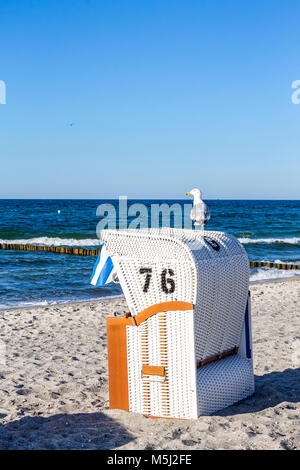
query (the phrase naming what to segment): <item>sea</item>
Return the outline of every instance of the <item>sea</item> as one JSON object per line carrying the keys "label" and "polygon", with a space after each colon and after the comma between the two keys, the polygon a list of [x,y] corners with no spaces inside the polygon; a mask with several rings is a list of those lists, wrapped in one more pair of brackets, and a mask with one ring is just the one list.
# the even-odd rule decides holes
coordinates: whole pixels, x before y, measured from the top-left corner
{"label": "sea", "polygon": [[[88,301],[102,298],[123,296],[119,285],[111,284],[104,287],[94,287],[89,283],[96,258],[43,252],[11,251],[0,250],[0,309],[49,305],[74,301]],[[300,264],[300,201],[276,200],[205,200],[210,209],[211,219],[206,225],[206,230],[218,230],[227,232],[237,237],[245,248],[251,261],[270,261],[280,263]],[[0,202],[0,243],[16,243],[55,246],[100,248],[100,241],[96,234],[97,225],[101,219],[98,207],[110,203],[115,209],[118,217],[119,200],[73,200],[28,200],[2,200]],[[271,268],[251,269],[250,282],[282,278],[299,275],[300,271],[294,270],[284,271]],[[149,227],[151,224],[151,204],[180,204],[184,213],[184,206],[192,201],[187,199],[181,200],[128,200],[126,205],[141,204],[147,207]],[[178,226],[179,220],[171,217],[170,226]],[[108,212],[106,220],[110,223],[113,216]],[[128,223],[135,219],[132,215]]]}

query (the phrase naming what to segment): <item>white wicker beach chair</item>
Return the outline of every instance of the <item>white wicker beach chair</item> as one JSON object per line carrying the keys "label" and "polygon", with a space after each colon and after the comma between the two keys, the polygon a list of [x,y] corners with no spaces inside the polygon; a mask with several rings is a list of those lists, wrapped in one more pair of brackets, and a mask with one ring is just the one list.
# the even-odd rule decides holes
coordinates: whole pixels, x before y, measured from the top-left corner
{"label": "white wicker beach chair", "polygon": [[110,406],[155,417],[190,419],[203,415],[208,415],[247,397],[254,392],[251,334],[250,301],[248,292],[249,276],[249,264],[246,252],[237,239],[230,235],[220,232],[162,228],[158,229],[128,230],[105,230],[100,234],[114,264],[130,311],[125,318],[112,317],[107,319],[108,341]]}

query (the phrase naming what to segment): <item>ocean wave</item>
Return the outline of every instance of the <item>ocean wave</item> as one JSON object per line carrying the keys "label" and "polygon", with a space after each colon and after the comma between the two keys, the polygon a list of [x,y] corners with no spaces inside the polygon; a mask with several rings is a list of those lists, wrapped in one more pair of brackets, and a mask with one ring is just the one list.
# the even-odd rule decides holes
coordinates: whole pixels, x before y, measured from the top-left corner
{"label": "ocean wave", "polygon": [[83,247],[89,246],[98,247],[102,244],[99,239],[73,239],[54,237],[39,237],[37,238],[26,239],[8,240],[4,240],[0,239],[0,244],[15,244],[26,245],[49,246],[65,246],[69,247],[74,246]]}
{"label": "ocean wave", "polygon": [[27,308],[42,307],[58,305],[63,305],[73,303],[98,302],[104,300],[122,299],[125,296],[122,294],[113,294],[109,295],[86,298],[74,297],[66,299],[53,300],[29,301],[22,301],[10,303],[11,302],[4,303],[0,303],[0,310],[9,310],[21,308]]}
{"label": "ocean wave", "polygon": [[269,244],[278,243],[291,244],[295,245],[300,243],[300,237],[293,237],[291,238],[260,238],[256,239],[246,238],[239,238],[239,241],[243,244],[251,244],[264,243]]}
{"label": "ocean wave", "polygon": [[[93,239],[91,238],[85,239],[63,238],[57,237],[35,237],[37,238],[21,239],[0,239],[0,243],[13,244],[31,245],[48,246],[76,246],[80,247],[85,246],[94,246],[96,247],[101,245],[101,241],[98,239]],[[300,237],[282,238],[253,238],[243,237],[237,239],[243,244],[260,244],[258,243],[272,244],[276,243],[291,244],[295,245],[300,244]]]}
{"label": "ocean wave", "polygon": [[[63,238],[57,237],[35,237],[37,238],[21,239],[0,239],[0,243],[13,244],[31,245],[50,246],[76,246],[80,247],[85,246],[94,246],[96,247],[101,245],[101,241],[98,239],[93,239],[91,238],[85,239]],[[260,244],[258,243],[272,244],[276,243],[291,244],[295,245],[300,244],[300,237],[282,238],[253,238],[243,237],[237,239],[243,244]]]}
{"label": "ocean wave", "polygon": [[22,308],[26,308],[42,306],[47,306],[51,304],[52,303],[45,300],[43,301],[32,301],[34,302],[27,301],[23,301],[11,303],[0,303],[0,310],[9,309]]}
{"label": "ocean wave", "polygon": [[285,271],[273,268],[260,268],[255,272],[250,274],[250,282],[259,281],[264,281],[276,279],[282,279],[290,277],[295,277],[300,275],[299,270],[291,270]]}
{"label": "ocean wave", "polygon": [[[284,261],[279,259],[275,259],[277,260],[271,261],[277,264],[285,264],[300,265],[300,261],[298,260],[284,260]],[[264,261],[270,262],[270,260],[261,260]]]}

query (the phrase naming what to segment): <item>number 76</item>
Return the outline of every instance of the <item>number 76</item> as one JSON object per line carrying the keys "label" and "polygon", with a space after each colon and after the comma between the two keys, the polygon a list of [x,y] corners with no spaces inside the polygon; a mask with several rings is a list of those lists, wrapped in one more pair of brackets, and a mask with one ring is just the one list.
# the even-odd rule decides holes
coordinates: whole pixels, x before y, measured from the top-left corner
{"label": "number 76", "polygon": [[[172,278],[175,274],[173,270],[170,268],[166,269],[162,269],[164,270],[161,272],[161,287],[162,291],[168,294],[173,293],[175,290],[175,282]],[[152,275],[152,268],[140,268],[139,273],[142,274],[146,275],[145,278],[145,282],[143,287],[143,291],[144,293],[148,292]],[[169,276],[167,279],[167,275]]]}

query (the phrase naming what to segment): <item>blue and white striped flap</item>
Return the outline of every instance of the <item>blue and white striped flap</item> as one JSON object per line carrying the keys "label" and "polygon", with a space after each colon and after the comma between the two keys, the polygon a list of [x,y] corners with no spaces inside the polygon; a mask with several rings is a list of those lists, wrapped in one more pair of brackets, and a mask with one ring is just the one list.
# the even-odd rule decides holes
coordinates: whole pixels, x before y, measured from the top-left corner
{"label": "blue and white striped flap", "polygon": [[103,244],[99,255],[94,266],[94,267],[91,279],[91,284],[95,286],[103,286],[113,281],[113,270],[114,266],[111,258],[108,254],[104,245]]}

